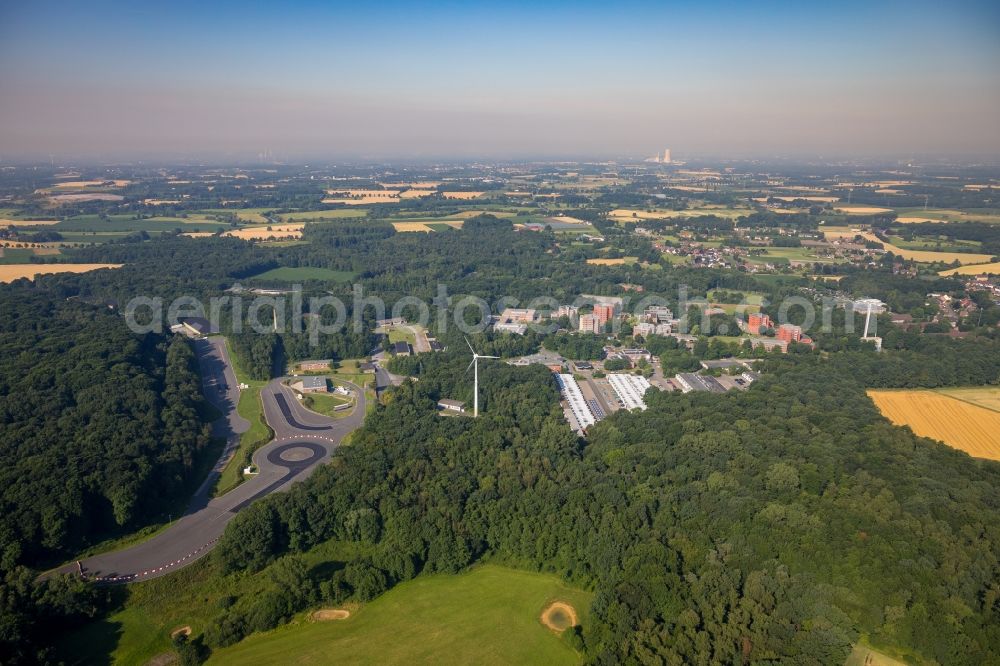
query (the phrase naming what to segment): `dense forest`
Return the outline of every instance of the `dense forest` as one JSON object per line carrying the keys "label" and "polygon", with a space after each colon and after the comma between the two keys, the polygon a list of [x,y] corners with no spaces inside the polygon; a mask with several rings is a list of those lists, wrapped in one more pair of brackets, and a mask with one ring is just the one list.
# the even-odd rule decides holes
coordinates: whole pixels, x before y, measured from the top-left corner
{"label": "dense forest", "polygon": [[0,451],[2,565],[5,570],[18,563],[38,564],[51,558],[69,556],[94,539],[120,528],[133,528],[161,514],[165,498],[177,497],[183,491],[197,456],[209,441],[199,413],[202,400],[194,353],[186,340],[152,335],[137,336],[129,332],[118,315],[106,309],[72,301],[54,301],[43,294],[33,295],[4,289],[0,294],[5,315],[0,321],[0,438],[6,443]]}
{"label": "dense forest", "polygon": [[[882,320],[885,353],[875,354],[854,335],[813,331],[818,349],[799,347],[763,358],[763,379],[749,391],[720,395],[650,393],[643,414],[616,414],[589,430],[586,443],[567,429],[549,371],[494,362],[481,378],[483,418],[442,418],[434,410],[438,398],[471,400],[465,343],[455,326],[438,336],[448,352],[395,359],[389,368],[420,379],[389,391],[348,446],[302,485],[249,506],[232,523],[213,558],[231,573],[262,570],[285,582],[272,593],[232,599],[203,638],[210,647],[280,624],[311,604],[368,599],[421,572],[454,572],[484,559],[552,572],[596,592],[591,621],[573,640],[596,663],[840,663],[858,636],[944,663],[991,663],[1000,640],[1000,465],[978,461],[887,424],[864,394],[864,388],[997,383],[1000,378],[1000,342],[982,335],[966,341],[903,332]],[[277,266],[310,266],[350,272],[366,296],[436,298],[439,285],[489,300],[494,313],[502,296],[569,303],[583,293],[629,297],[624,283],[676,305],[682,284],[693,298],[715,290],[757,291],[770,304],[798,291],[802,281],[766,281],[747,274],[679,267],[654,271],[627,266],[590,266],[579,259],[595,252],[565,243],[553,232],[517,233],[509,221],[486,216],[466,220],[464,230],[402,235],[380,219],[309,224],[304,245],[260,247],[232,239],[167,237],[148,242],[121,241],[78,251],[76,260],[124,262],[122,270],[54,276],[0,288],[0,413],[3,570],[1,662],[45,661],[44,633],[101,613],[103,592],[63,578],[32,586],[35,566],[69,556],[98,539],[152,522],[163,510],[163,499],[182,496],[196,459],[208,444],[193,353],[185,340],[167,335],[128,333],[116,308],[135,295],[208,297],[233,294],[232,285],[259,286],[254,276]],[[308,332],[232,333],[232,305],[220,322],[240,365],[254,379],[273,377],[285,361],[314,357],[342,359],[364,356],[376,346],[373,307],[360,310],[361,330],[326,333],[314,347]],[[894,310],[926,315],[926,291],[954,291],[962,285],[954,279],[914,280],[890,274],[891,266],[846,276],[838,289],[884,298]],[[601,358],[606,341],[598,336],[487,333],[474,336],[477,351],[507,358],[547,348],[574,358]],[[699,340],[690,351],[672,337],[627,338],[621,342],[647,345],[668,373],[696,369],[699,360],[751,353],[745,344],[716,337]],[[296,555],[328,540],[363,542],[367,555],[334,572],[307,571]],[[305,284],[303,295],[350,297],[354,284]],[[717,217],[685,220],[693,231],[728,229]],[[642,257],[649,243],[638,239],[627,250]],[[623,231],[595,218],[609,238]],[[329,313],[315,312],[305,321],[328,321]]]}
{"label": "dense forest", "polygon": [[[749,391],[722,395],[649,393],[647,412],[618,414],[593,427],[585,444],[565,429],[550,375],[541,368],[494,367],[482,377],[484,416],[478,420],[438,417],[433,408],[436,398],[461,395],[464,359],[438,355],[419,365],[420,382],[403,384],[329,465],[289,493],[254,504],[231,524],[215,556],[227,570],[294,569],[288,558],[328,539],[367,542],[373,553],[326,578],[297,577],[305,593],[296,599],[277,595],[236,599],[206,636],[210,645],[226,645],[253,631],[274,627],[308,602],[366,600],[421,572],[457,571],[483,557],[552,572],[597,591],[590,624],[577,639],[594,662],[729,663],[750,662],[841,663],[859,634],[943,663],[996,664],[1000,632],[1000,468],[888,425],[864,394],[865,383],[876,376],[899,385],[921,385],[928,380],[921,365],[953,343],[941,340],[936,348],[901,356],[863,352],[841,362],[806,353],[772,358],[763,380]],[[961,365],[943,380],[974,383],[997,371],[995,360],[984,370]]]}

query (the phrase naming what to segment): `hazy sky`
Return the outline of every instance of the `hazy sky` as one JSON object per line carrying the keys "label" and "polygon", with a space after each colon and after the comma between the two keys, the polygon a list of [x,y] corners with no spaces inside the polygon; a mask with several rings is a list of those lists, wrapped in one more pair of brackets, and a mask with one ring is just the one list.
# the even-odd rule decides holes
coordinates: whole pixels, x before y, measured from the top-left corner
{"label": "hazy sky", "polygon": [[1000,157],[1000,2],[693,2],[437,3],[431,4],[303,2],[296,3],[136,2],[62,4],[0,0],[0,159],[34,156],[249,158],[266,149],[282,158],[559,157],[643,156],[670,146],[676,155],[763,156],[972,154]]}

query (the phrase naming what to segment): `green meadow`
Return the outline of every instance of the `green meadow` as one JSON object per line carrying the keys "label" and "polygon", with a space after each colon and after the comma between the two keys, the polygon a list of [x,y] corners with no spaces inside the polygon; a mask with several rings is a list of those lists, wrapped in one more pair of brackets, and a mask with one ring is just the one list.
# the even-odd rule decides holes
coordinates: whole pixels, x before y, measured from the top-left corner
{"label": "green meadow", "polygon": [[565,638],[542,626],[539,617],[548,604],[559,599],[575,607],[580,623],[585,625],[591,594],[569,586],[553,576],[484,564],[460,575],[427,575],[403,583],[375,600],[354,610],[346,620],[313,621],[308,614],[289,625],[261,634],[251,636],[236,645],[215,651],[207,664],[319,664],[332,662],[363,664],[411,664],[424,663],[484,665],[491,664],[531,664],[548,665],[580,663],[581,657]]}

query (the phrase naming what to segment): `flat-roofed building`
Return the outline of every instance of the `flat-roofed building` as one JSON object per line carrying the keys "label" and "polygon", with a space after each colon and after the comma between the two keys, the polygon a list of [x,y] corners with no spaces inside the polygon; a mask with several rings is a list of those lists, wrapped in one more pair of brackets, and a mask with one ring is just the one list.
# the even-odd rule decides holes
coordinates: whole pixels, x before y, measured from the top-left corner
{"label": "flat-roofed building", "polygon": [[669,307],[663,306],[651,306],[644,309],[643,318],[647,321],[653,323],[660,323],[669,321],[673,319],[673,312]]}
{"label": "flat-roofed building", "polygon": [[773,323],[769,316],[767,314],[757,313],[750,313],[748,316],[747,327],[750,333],[754,335],[758,335],[764,330],[770,329],[774,328]]}
{"label": "flat-roofed building", "polygon": [[571,423],[575,422],[576,430],[582,434],[589,426],[596,423],[596,419],[577,382],[572,374],[557,374],[556,378],[561,393],[567,405],[571,418]]}
{"label": "flat-roofed building", "polygon": [[579,308],[575,306],[569,305],[561,305],[555,312],[555,317],[558,318],[565,316],[571,318],[577,317],[579,313]]}
{"label": "flat-roofed building", "polygon": [[611,304],[596,304],[593,309],[593,314],[599,321],[602,327],[614,318],[615,314],[615,306]]}
{"label": "flat-roofed building", "polygon": [[537,311],[534,309],[506,308],[500,315],[500,322],[515,322],[529,324],[535,321],[537,317]]}
{"label": "flat-roofed building", "polygon": [[438,401],[437,405],[440,409],[460,413],[464,413],[464,402],[451,399],[442,398]]}
{"label": "flat-roofed building", "polygon": [[326,377],[304,377],[291,384],[292,388],[302,393],[324,393],[328,392],[328,387]]}
{"label": "flat-roofed building", "polygon": [[613,390],[626,409],[638,409],[645,410],[647,406],[644,400],[644,394],[651,385],[645,377],[619,373],[609,373],[607,378]]}
{"label": "flat-roofed building", "polygon": [[783,352],[787,352],[788,345],[788,341],[775,338],[759,337],[751,337],[750,340],[752,349],[764,349],[766,352],[777,348]]}
{"label": "flat-roofed building", "polygon": [[520,335],[524,335],[528,329],[526,324],[513,321],[502,321],[494,324],[494,330],[504,332]]}
{"label": "flat-roofed building", "polygon": [[603,326],[599,319],[594,314],[586,314],[579,317],[579,325],[578,327],[580,332],[599,334],[603,332]]}

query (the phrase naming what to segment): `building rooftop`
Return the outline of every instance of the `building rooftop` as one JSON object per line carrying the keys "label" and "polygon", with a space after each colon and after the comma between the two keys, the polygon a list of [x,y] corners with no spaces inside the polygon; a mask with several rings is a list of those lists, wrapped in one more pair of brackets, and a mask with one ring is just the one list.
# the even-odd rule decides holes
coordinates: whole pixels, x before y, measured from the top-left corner
{"label": "building rooftop", "polygon": [[303,389],[325,389],[327,385],[327,381],[325,377],[319,376],[307,376],[300,379]]}
{"label": "building rooftop", "polygon": [[705,360],[699,361],[704,369],[720,368],[730,368],[736,366],[747,366],[746,362],[740,359],[730,358],[725,359],[709,360]]}
{"label": "building rooftop", "polygon": [[179,319],[180,323],[196,331],[200,334],[205,334],[213,331],[209,320],[202,317],[187,317]]}

